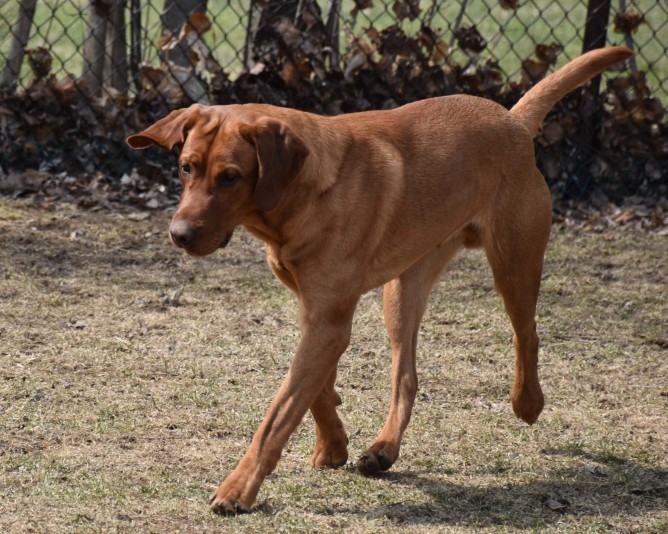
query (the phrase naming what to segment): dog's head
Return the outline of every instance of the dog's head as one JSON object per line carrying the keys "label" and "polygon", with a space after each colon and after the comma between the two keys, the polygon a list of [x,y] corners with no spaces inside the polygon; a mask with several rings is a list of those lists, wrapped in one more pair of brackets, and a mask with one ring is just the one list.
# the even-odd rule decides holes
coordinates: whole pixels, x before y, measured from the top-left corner
{"label": "dog's head", "polygon": [[254,113],[241,106],[219,106],[209,107],[194,105],[188,108],[174,111],[145,130],[129,137],[127,141],[132,148],[142,149],[154,145],[170,150],[180,146],[179,174],[183,189],[179,207],[172,220],[169,233],[173,243],[193,255],[204,256],[228,244],[234,229],[244,217],[254,211],[270,212],[277,207],[289,182],[298,174],[308,154],[306,146],[284,122]]}

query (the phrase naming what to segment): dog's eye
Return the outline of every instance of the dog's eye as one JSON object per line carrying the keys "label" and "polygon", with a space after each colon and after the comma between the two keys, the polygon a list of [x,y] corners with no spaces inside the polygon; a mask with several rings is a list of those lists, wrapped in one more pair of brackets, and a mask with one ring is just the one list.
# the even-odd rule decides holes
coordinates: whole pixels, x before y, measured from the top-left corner
{"label": "dog's eye", "polygon": [[242,176],[237,172],[232,170],[227,170],[221,174],[218,178],[218,187],[229,187],[235,184]]}
{"label": "dog's eye", "polygon": [[186,175],[190,175],[191,171],[191,168],[189,164],[182,164],[180,168],[182,174]]}

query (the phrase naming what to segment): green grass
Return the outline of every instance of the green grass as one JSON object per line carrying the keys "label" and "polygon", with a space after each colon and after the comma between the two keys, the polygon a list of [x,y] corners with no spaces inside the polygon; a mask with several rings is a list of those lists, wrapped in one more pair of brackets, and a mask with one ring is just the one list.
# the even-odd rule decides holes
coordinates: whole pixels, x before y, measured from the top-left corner
{"label": "green grass", "polygon": [[[0,300],[0,532],[122,532],[380,532],[529,532],[588,533],[619,532],[659,533],[668,531],[666,411],[668,400],[666,237],[629,230],[590,233],[555,225],[547,256],[540,301],[541,375],[548,405],[538,424],[530,428],[513,417],[508,398],[513,372],[509,325],[482,254],[466,253],[436,287],[420,332],[418,360],[420,390],[399,461],[386,475],[367,480],[348,468],[318,473],[307,467],[315,432],[309,415],[289,441],[276,471],[264,482],[252,515],[223,519],[208,513],[207,498],[242,456],[288,366],[298,340],[295,303],[289,291],[273,278],[264,262],[261,244],[239,231],[226,250],[198,261],[168,246],[165,234],[168,215],[159,213],[139,223],[120,213],[79,211],[64,204],[54,213],[0,200]],[[351,345],[341,360],[337,386],[345,403],[339,409],[350,437],[351,460],[367,448],[383,423],[389,398],[389,350],[383,326],[381,293],[373,290],[360,300]],[[569,501],[565,514],[550,511],[543,503],[548,498]],[[178,307],[170,304],[169,298],[177,288],[184,288]]]}
{"label": "green grass", "polygon": [[[558,66],[581,54],[587,3],[581,0],[534,0],[530,2],[520,2],[517,10],[502,9],[500,3],[487,0],[470,0],[466,4],[462,23],[475,24],[489,44],[482,57],[495,57],[508,77],[517,79],[521,70],[521,61],[532,56],[536,43],[561,43],[564,47]],[[48,46],[53,52],[55,73],[69,72],[78,76],[83,66],[82,52],[86,31],[87,0],[39,0],[29,47]],[[649,85],[663,101],[668,94],[668,9],[658,3],[644,0],[635,4],[646,20],[631,37],[634,48],[639,52],[637,59],[638,68],[649,71]],[[214,27],[203,37],[222,67],[234,77],[242,68],[243,48],[246,31],[248,0],[210,0],[207,8]],[[362,11],[355,18],[350,15],[354,3],[350,0],[342,2],[342,50],[347,49],[351,35],[358,35],[371,25],[381,30],[397,22],[390,0],[376,0],[373,7]],[[157,44],[161,34],[160,17],[161,1],[143,4],[142,24],[143,32],[143,59],[157,66],[159,62]],[[433,18],[432,26],[450,44],[452,40],[452,30],[461,9],[462,2],[445,2]],[[19,0],[10,0],[0,5],[0,19],[3,23],[0,32],[0,56],[8,53],[10,42],[9,29],[16,18]],[[415,35],[432,2],[422,1],[420,18],[413,21],[406,20],[400,23],[409,35]],[[608,35],[608,44],[625,44],[625,36],[613,32],[612,22]],[[465,55],[454,42],[453,57],[458,62],[467,62]],[[32,76],[26,62],[22,70],[22,84],[27,84]],[[327,13],[329,2],[321,1],[323,12]]]}
{"label": "green grass", "polygon": [[[51,50],[53,58],[53,72],[60,75],[66,72],[79,76],[83,67],[82,53],[87,31],[87,0],[38,0],[33,27],[28,45],[29,48],[44,46]],[[210,0],[208,4],[213,26],[211,30],[205,34],[204,39],[215,52],[215,57],[227,71],[238,71],[242,65],[243,49],[248,1],[241,0]],[[142,2],[142,60],[158,66],[158,43],[163,34],[160,19],[162,2]],[[8,53],[11,41],[11,35],[8,30],[16,19],[19,5],[18,0],[10,0],[0,5],[0,20],[2,24],[0,32],[0,57]],[[22,79],[24,85],[33,77],[26,61],[22,68]],[[130,27],[127,21],[126,42],[130,43]]]}

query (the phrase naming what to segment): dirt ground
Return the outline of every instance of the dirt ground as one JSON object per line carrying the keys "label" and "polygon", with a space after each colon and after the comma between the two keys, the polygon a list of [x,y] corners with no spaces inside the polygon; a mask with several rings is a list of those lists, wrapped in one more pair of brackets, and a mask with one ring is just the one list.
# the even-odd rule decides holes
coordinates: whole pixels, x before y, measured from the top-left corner
{"label": "dirt ground", "polygon": [[[459,259],[435,290],[419,338],[420,391],[399,462],[387,474],[367,480],[349,468],[317,473],[307,466],[315,435],[310,414],[292,437],[277,469],[263,485],[253,514],[234,518],[220,518],[209,513],[206,499],[241,457],[289,365],[298,337],[294,298],[266,269],[261,244],[239,230],[228,248],[204,259],[191,259],[167,244],[167,214],[88,212],[65,205],[55,212],[41,211],[22,202],[2,200],[0,212],[0,532],[277,532],[571,532],[668,533],[668,237],[633,230],[592,233],[555,225],[547,257],[539,309],[539,333],[542,339],[541,374],[547,405],[538,424],[531,428],[514,418],[508,400],[513,363],[510,327],[482,254],[470,251]],[[340,410],[350,436],[350,458],[355,459],[371,442],[382,425],[389,401],[389,350],[382,319],[381,293],[377,289],[361,299],[350,346],[342,358],[337,386],[344,400]]]}

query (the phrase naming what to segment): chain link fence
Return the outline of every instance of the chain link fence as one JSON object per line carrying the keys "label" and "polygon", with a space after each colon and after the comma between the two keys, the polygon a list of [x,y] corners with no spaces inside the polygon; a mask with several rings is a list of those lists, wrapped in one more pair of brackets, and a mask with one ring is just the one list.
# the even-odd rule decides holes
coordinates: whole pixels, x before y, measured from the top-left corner
{"label": "chain link fence", "polygon": [[[63,135],[82,136],[85,131],[98,139],[87,144],[87,154],[105,144],[98,159],[79,156],[85,171],[101,168],[112,173],[125,172],[121,159],[131,165],[137,162],[122,148],[122,137],[175,108],[192,103],[264,102],[330,114],[376,108],[390,108],[415,99],[463,91],[494,99],[508,106],[546,73],[589,49],[606,45],[625,45],[637,53],[626,65],[624,77],[601,98],[596,83],[590,91],[590,101],[573,103],[552,128],[549,118],[538,149],[569,141],[569,132],[598,155],[629,142],[634,145],[627,168],[641,166],[648,182],[665,184],[663,163],[668,156],[665,107],[668,102],[668,0],[289,0],[5,0],[0,7],[0,121],[4,121],[4,141],[26,136],[26,147],[7,147],[0,163],[5,169],[28,164],[57,168],[68,157],[52,155]],[[563,171],[561,157],[541,163],[549,179],[591,168],[589,162]],[[633,118],[628,137],[598,134],[609,120],[618,129]],[[581,133],[573,114],[584,116],[586,132]],[[53,118],[51,132],[42,122]],[[608,168],[597,171],[604,180]],[[607,115],[600,114],[605,101]]]}
{"label": "chain link fence", "polygon": [[[431,28],[443,54],[461,63],[469,60],[473,51],[478,58],[495,60],[509,81],[522,75],[522,63],[531,56],[537,45],[554,44],[561,46],[556,65],[561,65],[596,44],[622,44],[637,51],[630,68],[648,72],[648,84],[655,95],[665,101],[668,97],[668,1],[636,0],[432,0],[370,0],[315,2],[293,1],[187,0],[6,0],[0,8],[0,86],[7,92],[26,87],[47,67],[25,60],[25,50],[46,49],[50,58],[49,73],[58,76],[70,76],[86,80],[93,95],[107,88],[133,94],[132,80],[143,70],[165,66],[188,92],[190,79],[202,78],[201,82],[211,81],[211,69],[221,68],[232,80],[261,60],[255,46],[264,21],[277,16],[293,19],[294,24],[322,33],[332,51],[331,56],[337,66],[347,67],[356,50],[355,41],[361,35],[373,30],[380,32],[396,25],[407,35],[415,35],[424,27]],[[208,84],[201,83],[201,95],[194,88],[189,95],[193,100],[207,100]]]}

